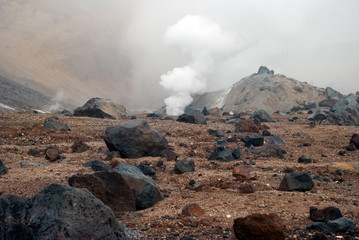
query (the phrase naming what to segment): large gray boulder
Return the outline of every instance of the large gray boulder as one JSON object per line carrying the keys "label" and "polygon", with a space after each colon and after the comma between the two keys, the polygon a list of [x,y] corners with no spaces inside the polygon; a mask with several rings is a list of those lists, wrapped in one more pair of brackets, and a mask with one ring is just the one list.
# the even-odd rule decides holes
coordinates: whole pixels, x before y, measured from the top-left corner
{"label": "large gray boulder", "polygon": [[280,184],[279,189],[281,191],[308,191],[310,190],[314,187],[314,183],[311,177],[307,173],[303,172],[292,172],[294,173],[289,173],[285,174]]}
{"label": "large gray boulder", "polygon": [[344,97],[341,93],[337,91],[330,87],[327,87],[325,90],[325,95],[328,99],[337,100],[338,100]]}
{"label": "large gray boulder", "polygon": [[44,189],[32,198],[21,197],[8,195],[0,199],[0,233],[1,239],[36,239],[40,240],[51,239],[129,239],[131,238],[126,234],[125,229],[117,220],[112,210],[95,197],[86,189],[79,189],[60,184],[52,184]]}
{"label": "large gray boulder", "polygon": [[261,122],[272,122],[274,121],[270,114],[265,111],[266,110],[261,109],[261,110],[256,111],[249,117],[252,119],[257,119]]}
{"label": "large gray boulder", "polygon": [[47,130],[64,131],[69,131],[71,130],[68,125],[56,119],[52,118],[49,118],[45,120],[43,125],[41,129],[43,130]]}
{"label": "large gray boulder", "polygon": [[93,195],[99,199],[113,210],[116,216],[120,216],[122,212],[127,211],[135,211],[135,199],[134,194],[124,179],[119,173],[115,172],[101,171],[103,172],[96,172],[92,174],[78,174],[74,175],[67,180],[70,186],[78,188],[85,188],[89,190]]}
{"label": "large gray boulder", "polygon": [[341,98],[331,109],[327,117],[328,121],[332,124],[343,125],[354,125],[358,126],[359,124],[359,99],[358,95],[352,94],[351,94],[344,98]]}
{"label": "large gray boulder", "polygon": [[126,108],[122,105],[114,103],[110,100],[108,99],[96,98],[92,98],[86,102],[83,106],[78,108],[74,110],[74,116],[82,116],[98,118],[113,119],[125,119],[126,117]]}
{"label": "large gray boulder", "polygon": [[110,151],[119,151],[122,158],[138,158],[146,156],[160,156],[160,151],[167,149],[167,141],[165,137],[160,133],[154,129],[150,127],[146,121],[142,119],[136,119],[121,124],[115,127],[107,127],[104,139],[107,146]]}
{"label": "large gray boulder", "polygon": [[203,114],[199,112],[196,112],[192,114],[183,114],[179,116],[177,120],[178,122],[182,122],[196,124],[207,124],[206,121],[206,119]]}
{"label": "large gray boulder", "polygon": [[125,180],[130,188],[135,192],[135,196],[136,208],[137,210],[144,209],[151,207],[159,201],[163,200],[163,197],[153,180],[149,177],[144,175],[140,169],[135,166],[128,164],[124,162],[120,162],[114,170],[114,171],[120,174]]}

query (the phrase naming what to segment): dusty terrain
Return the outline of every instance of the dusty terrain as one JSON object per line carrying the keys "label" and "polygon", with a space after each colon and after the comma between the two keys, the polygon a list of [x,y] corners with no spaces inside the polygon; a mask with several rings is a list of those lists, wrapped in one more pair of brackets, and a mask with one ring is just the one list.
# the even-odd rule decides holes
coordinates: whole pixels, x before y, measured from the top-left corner
{"label": "dusty terrain", "polygon": [[[218,138],[208,135],[208,129],[219,129],[225,132],[229,130],[234,134],[235,126],[220,122],[218,117],[211,116],[208,125],[198,125],[147,118],[150,125],[163,133],[170,142],[170,146],[178,155],[178,159],[189,157],[194,158],[196,171],[179,175],[174,173],[174,162],[158,157],[148,157],[137,159],[126,159],[127,163],[136,164],[146,161],[155,167],[157,175],[156,183],[164,194],[169,196],[151,208],[131,213],[125,213],[119,220],[131,228],[147,235],[149,239],[220,239],[224,238],[235,239],[232,228],[234,219],[256,213],[274,213],[280,215],[286,225],[287,239],[310,239],[314,233],[305,231],[306,225],[312,223],[309,217],[309,206],[323,207],[334,206],[340,208],[344,216],[352,219],[359,223],[359,151],[347,152],[345,156],[341,156],[337,153],[345,149],[352,134],[358,131],[358,127],[322,125],[312,126],[305,120],[306,115],[298,115],[299,119],[290,123],[287,116],[272,115],[277,122],[266,124],[272,133],[280,137],[289,144],[280,146],[288,152],[284,159],[274,158],[265,158],[254,155],[248,151],[242,142],[229,143],[228,149],[240,147],[242,155],[241,160],[226,163],[217,161],[209,161],[208,157],[215,146],[213,144]],[[51,183],[67,183],[67,179],[74,174],[92,172],[91,168],[83,167],[84,163],[96,159],[111,164],[106,146],[102,138],[106,127],[116,125],[126,120],[108,120],[80,117],[60,117],[60,120],[68,124],[73,131],[67,132],[41,131],[33,124],[42,124],[50,115],[0,113],[0,157],[8,168],[8,173],[0,177],[0,196],[11,194],[25,196],[32,196]],[[335,182],[315,181],[315,188],[308,192],[283,192],[277,190],[282,175],[287,167],[299,171],[307,171],[312,177],[318,175],[332,179]],[[239,193],[238,187],[246,183],[236,180],[232,175],[232,170],[237,163],[254,160],[258,178],[249,182],[256,189],[255,193],[247,194]],[[51,163],[46,160],[42,151],[49,145],[57,145],[70,161],[57,163]],[[182,207],[195,202],[204,209],[204,217],[187,217],[181,216]],[[83,153],[70,153],[69,148],[76,139],[83,139],[91,148]],[[331,162],[340,162],[348,164],[354,168],[339,175],[329,168]],[[204,186],[202,191],[193,191],[185,188],[191,179],[203,181]],[[20,163],[23,159],[45,164],[45,167],[21,168]],[[331,239],[359,239],[359,231],[352,235],[327,235]],[[309,164],[297,164],[297,159],[303,155],[311,158],[316,162]],[[30,156],[27,151],[36,147],[41,153],[39,157]],[[310,142],[311,146],[297,147],[304,142]],[[164,166],[156,167],[158,160],[164,161]],[[236,133],[238,139],[247,133]],[[145,116],[138,114],[138,119]]]}

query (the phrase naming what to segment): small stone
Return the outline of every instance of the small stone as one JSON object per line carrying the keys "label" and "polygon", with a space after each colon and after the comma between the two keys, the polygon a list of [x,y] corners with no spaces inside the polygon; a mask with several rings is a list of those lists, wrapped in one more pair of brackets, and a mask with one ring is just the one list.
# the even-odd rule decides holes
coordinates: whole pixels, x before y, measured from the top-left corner
{"label": "small stone", "polygon": [[217,146],[213,152],[211,154],[208,159],[209,160],[217,160],[225,162],[229,162],[234,160],[234,158],[231,153],[224,148],[224,146]]}
{"label": "small stone", "polygon": [[217,140],[215,145],[229,145],[229,143],[224,139],[219,139],[221,140]]}
{"label": "small stone", "polygon": [[8,171],[7,167],[5,166],[1,159],[0,160],[0,175],[6,174]]}
{"label": "small stone", "polygon": [[247,135],[241,138],[241,139],[245,144],[246,147],[250,147],[251,145],[256,146],[262,146],[264,143],[264,137],[262,136],[251,135]]}
{"label": "small stone", "polygon": [[209,129],[208,131],[211,136],[220,137],[224,137],[224,135],[222,131],[221,130],[217,130]]}
{"label": "small stone", "polygon": [[337,153],[341,156],[345,156],[346,155],[346,151],[340,151]]}
{"label": "small stone", "polygon": [[234,168],[232,173],[234,177],[235,177],[239,180],[251,180],[256,178],[257,176],[257,174],[253,167],[249,165],[240,165]]}
{"label": "small stone", "polygon": [[72,152],[77,153],[81,153],[87,151],[89,148],[89,146],[81,140],[79,139],[75,140],[75,141],[71,147]]}
{"label": "small stone", "polygon": [[28,155],[38,157],[40,155],[40,151],[37,150],[39,149],[34,148],[36,149],[29,149],[28,154]]}
{"label": "small stone", "polygon": [[106,164],[105,163],[98,160],[93,160],[91,161],[90,161],[84,164],[85,167],[90,167],[95,171],[109,171],[111,168]]}
{"label": "small stone", "polygon": [[194,216],[199,217],[204,215],[204,211],[198,204],[194,203],[186,206],[182,209],[182,215],[185,216]]}
{"label": "small stone", "polygon": [[174,168],[175,173],[180,174],[187,172],[191,172],[195,171],[195,165],[193,159],[189,158],[185,158],[185,159],[177,161]]}
{"label": "small stone", "polygon": [[235,124],[236,129],[240,129],[244,132],[250,132],[259,133],[259,129],[258,127],[252,119],[248,119],[248,120],[241,121],[236,123]]}
{"label": "small stone", "polygon": [[232,155],[234,158],[235,159],[239,159],[241,156],[240,148],[235,148],[234,150],[233,148]]}
{"label": "small stone", "polygon": [[319,222],[327,222],[330,220],[334,220],[343,217],[343,216],[339,208],[333,207],[329,207],[321,209],[319,209],[315,207],[310,207],[310,218],[312,221]]}
{"label": "small stone", "polygon": [[310,158],[304,157],[306,156],[300,156],[302,157],[298,158],[298,163],[302,163],[307,164],[312,163],[312,159]]}
{"label": "small stone", "polygon": [[192,190],[195,191],[201,191],[203,187],[203,183],[201,181],[197,181],[191,180],[187,186],[186,185],[186,189]]}
{"label": "small stone", "polygon": [[45,155],[46,159],[52,162],[57,160],[61,158],[60,153],[61,155],[61,151],[58,149],[54,147],[52,147],[48,148],[45,152]]}
{"label": "small stone", "polygon": [[271,131],[265,130],[262,132],[262,136],[270,136],[273,135],[269,132]]}
{"label": "small stone", "polygon": [[255,190],[251,184],[244,184],[246,185],[239,186],[239,188],[238,189],[240,193],[246,193],[244,194],[254,193],[255,191]]}
{"label": "small stone", "polygon": [[346,148],[347,151],[353,151],[357,150],[356,145],[355,147],[354,143],[350,143]]}

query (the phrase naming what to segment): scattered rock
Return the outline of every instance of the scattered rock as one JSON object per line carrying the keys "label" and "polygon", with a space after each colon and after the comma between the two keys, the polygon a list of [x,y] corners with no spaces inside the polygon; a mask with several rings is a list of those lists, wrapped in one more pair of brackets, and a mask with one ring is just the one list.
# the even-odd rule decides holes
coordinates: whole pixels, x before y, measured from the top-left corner
{"label": "scattered rock", "polygon": [[350,232],[354,231],[356,226],[355,222],[351,219],[343,217],[339,218],[328,223],[321,222],[317,222],[313,224],[307,225],[307,229],[310,230],[317,230],[335,233],[344,232]]}
{"label": "scattered rock", "polygon": [[148,208],[152,206],[159,201],[163,200],[163,197],[159,190],[153,181],[150,177],[146,176],[136,167],[131,165],[124,162],[120,162],[114,170],[114,171],[122,175],[122,176],[126,181],[130,188],[135,191],[136,209],[138,210]]}
{"label": "scattered rock", "polygon": [[190,115],[188,114],[183,114],[179,116],[177,120],[178,122],[182,122],[196,124],[206,124],[206,120],[203,114],[199,112],[197,112],[195,113]]}
{"label": "scattered rock", "polygon": [[353,171],[354,169],[353,167],[347,164],[339,162],[334,162],[330,164],[329,168],[333,171],[337,171],[337,170],[345,172],[348,171]]}
{"label": "scattered rock", "polygon": [[358,132],[354,134],[353,134],[350,140],[350,143],[354,144],[357,149],[359,149],[359,132]]}
{"label": "scattered rock", "polygon": [[281,182],[279,188],[280,191],[307,191],[311,190],[314,186],[314,183],[309,175],[305,172],[294,172],[292,173],[286,173]]}
{"label": "scattered rock", "polygon": [[204,211],[198,204],[194,203],[186,206],[182,209],[182,215],[185,216],[194,216],[199,217],[204,215]]}
{"label": "scattered rock", "polygon": [[20,167],[23,168],[28,168],[39,167],[43,167],[46,165],[39,163],[37,163],[32,161],[26,160],[22,160],[20,163]]}
{"label": "scattered rock", "polygon": [[256,178],[257,176],[257,174],[253,167],[250,165],[239,165],[234,168],[232,173],[234,177],[235,177],[239,180],[252,180]]}
{"label": "scattered rock", "polygon": [[7,173],[8,171],[7,167],[5,166],[1,159],[0,160],[0,175],[3,175]]}
{"label": "scattered rock", "polygon": [[121,215],[122,212],[127,211],[135,211],[135,199],[134,194],[122,176],[116,172],[101,171],[103,172],[96,172],[92,174],[79,174],[74,175],[67,180],[70,186],[78,188],[85,188],[91,192],[95,197],[99,199],[105,204],[111,208],[117,217]]}
{"label": "scattered rock", "polygon": [[229,143],[224,139],[220,139],[216,141],[215,145],[229,145]]}
{"label": "scattered rock", "polygon": [[52,146],[48,147],[45,151],[45,158],[50,161],[53,162],[60,159],[61,158],[60,153],[61,155],[61,149],[60,151],[57,147]]}
{"label": "scattered rock", "polygon": [[340,151],[337,153],[341,156],[345,156],[346,155],[346,151]]}
{"label": "scattered rock", "polygon": [[346,148],[347,151],[353,151],[357,150],[356,146],[352,143],[350,143]]}
{"label": "scattered rock", "polygon": [[244,142],[246,147],[250,147],[251,145],[256,146],[262,146],[264,143],[264,138],[263,136],[251,135],[247,135],[243,137],[242,136],[241,141],[243,141]]}
{"label": "scattered rock", "polygon": [[327,113],[321,108],[317,110],[306,119],[308,120],[315,121],[319,121],[320,124],[323,120],[327,119]]}
{"label": "scattered rock", "polygon": [[44,189],[32,198],[21,197],[10,195],[0,198],[0,230],[3,239],[39,239],[39,240],[52,239],[131,239],[126,233],[124,228],[117,220],[112,210],[101,201],[93,196],[87,189],[80,189],[71,187],[67,185],[53,184]]}
{"label": "scattered rock", "polygon": [[274,144],[267,144],[265,145],[259,149],[260,155],[264,157],[269,157],[284,158],[284,154],[288,153],[285,150]]}
{"label": "scattered rock", "polygon": [[254,193],[255,191],[254,187],[250,184],[246,184],[239,186],[238,189],[240,193],[246,193],[244,194]]}
{"label": "scattered rock", "polygon": [[109,166],[103,162],[102,162],[98,160],[92,160],[84,164],[85,167],[90,167],[95,171],[109,171],[111,169],[110,166]]}
{"label": "scattered rock", "polygon": [[41,154],[39,150],[35,148],[36,149],[31,149],[33,148],[29,149],[28,154],[28,155],[37,157],[41,155],[39,154]]}
{"label": "scattered rock", "polygon": [[87,151],[89,148],[89,146],[81,140],[79,139],[75,140],[75,141],[71,147],[71,151],[69,152],[77,153],[81,153]]}
{"label": "scattered rock", "polygon": [[347,125],[358,126],[359,124],[359,107],[358,96],[353,94],[349,94],[349,95],[343,98],[339,99],[339,100],[331,109],[328,115],[328,122],[332,124],[341,125]]}
{"label": "scattered rock", "polygon": [[186,158],[182,160],[178,160],[175,165],[174,169],[175,173],[180,174],[187,172],[191,172],[195,171],[195,165],[193,159],[189,158]]}
{"label": "scattered rock", "polygon": [[303,163],[307,164],[312,163],[312,159],[310,158],[304,157],[306,156],[302,156],[298,158],[298,163]]}
{"label": "scattered rock", "polygon": [[239,159],[241,156],[240,148],[235,148],[234,150],[233,148],[232,155],[234,158],[235,159]]}
{"label": "scattered rock", "polygon": [[271,136],[273,135],[269,132],[271,131],[265,130],[262,132],[262,136]]}
{"label": "scattered rock", "polygon": [[253,214],[243,218],[238,218],[234,220],[234,227],[233,225],[235,237],[239,240],[284,240],[285,238],[284,229],[285,231],[285,226],[282,221],[277,215],[273,214]]}
{"label": "scattered rock", "polygon": [[156,171],[153,167],[143,163],[142,161],[139,166],[136,166],[140,169],[144,175],[149,176],[153,179],[156,179]]}
{"label": "scattered rock", "polygon": [[272,136],[266,139],[266,143],[273,144],[283,144],[281,145],[288,144],[279,137],[277,136]]}
{"label": "scattered rock", "polygon": [[208,159],[209,160],[217,160],[225,162],[229,162],[234,160],[234,158],[230,152],[225,149],[225,147],[221,146],[217,146],[213,152],[211,154]]}
{"label": "scattered rock", "polygon": [[203,183],[201,181],[197,181],[191,180],[189,184],[187,186],[186,184],[186,189],[188,189],[196,191],[201,191],[203,187]]}
{"label": "scattered rock", "polygon": [[178,156],[177,155],[176,153],[168,149],[165,149],[160,152],[160,156],[166,158],[168,162],[169,161],[176,161]]}
{"label": "scattered rock", "polygon": [[247,119],[249,120],[246,120],[235,123],[235,127],[238,129],[239,128],[244,132],[252,132],[259,133],[259,129],[257,125],[256,125],[252,119]]}
{"label": "scattered rock", "polygon": [[114,103],[109,99],[96,98],[92,98],[86,102],[82,107],[77,108],[74,112],[74,116],[81,116],[98,118],[111,119],[125,119],[126,117],[126,108],[122,105]]}
{"label": "scattered rock", "polygon": [[107,127],[104,139],[107,146],[110,151],[119,151],[123,158],[137,158],[145,156],[160,156],[161,151],[167,148],[167,141],[165,137],[160,133],[154,129],[150,127],[146,121],[142,119],[135,119],[121,124],[116,127]]}
{"label": "scattered rock", "polygon": [[315,207],[310,207],[310,218],[312,221],[319,222],[327,222],[330,220],[334,220],[343,217],[343,216],[339,208],[333,207],[328,207],[321,209],[319,209]]}
{"label": "scattered rock", "polygon": [[211,136],[220,137],[224,137],[224,135],[222,131],[221,130],[217,130],[209,129],[208,131]]}
{"label": "scattered rock", "polygon": [[261,122],[274,122],[274,121],[270,114],[265,111],[266,110],[260,109],[262,110],[256,111],[249,117],[252,119],[257,119]]}
{"label": "scattered rock", "polygon": [[43,130],[47,130],[64,131],[71,131],[71,130],[68,125],[53,118],[49,118],[45,120],[43,125],[41,129]]}
{"label": "scattered rock", "polygon": [[309,103],[305,103],[304,106],[304,110],[306,110],[315,109],[317,106],[316,102],[307,102]]}

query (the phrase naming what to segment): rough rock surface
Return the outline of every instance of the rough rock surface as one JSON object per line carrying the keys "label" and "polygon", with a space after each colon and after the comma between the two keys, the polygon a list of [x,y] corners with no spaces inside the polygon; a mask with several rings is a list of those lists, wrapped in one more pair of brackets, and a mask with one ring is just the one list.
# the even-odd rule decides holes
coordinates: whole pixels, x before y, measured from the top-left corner
{"label": "rough rock surface", "polygon": [[312,221],[319,222],[327,222],[330,220],[334,220],[343,217],[343,216],[339,208],[333,207],[328,207],[321,209],[319,209],[315,207],[310,207],[310,218]]}
{"label": "rough rock surface", "polygon": [[259,133],[259,129],[257,125],[256,125],[252,119],[247,119],[249,120],[246,120],[235,123],[235,127],[240,129],[244,132],[250,132]]}
{"label": "rough rock surface", "polygon": [[0,233],[4,239],[104,239],[129,239],[122,225],[120,225],[111,209],[103,204],[100,200],[96,198],[86,189],[79,189],[71,187],[67,185],[53,184],[44,189],[32,198],[21,197],[9,195],[0,199]]}
{"label": "rough rock surface", "polygon": [[119,151],[123,158],[137,158],[145,156],[159,156],[161,151],[167,149],[167,141],[165,137],[160,133],[154,129],[150,127],[146,120],[140,119],[136,119],[121,124],[116,127],[107,127],[104,139],[107,146],[110,151]]}
{"label": "rough rock surface", "polygon": [[5,166],[1,159],[0,160],[0,175],[6,174],[8,171],[7,167]]}
{"label": "rough rock surface", "polygon": [[285,150],[274,144],[270,144],[270,143],[265,145],[259,149],[260,155],[264,157],[272,157],[283,158],[284,156],[284,154],[288,153]]}
{"label": "rough rock surface", "polygon": [[244,217],[246,218],[238,218],[234,220],[234,227],[233,225],[235,235],[238,240],[284,240],[285,238],[284,231],[285,227],[281,220],[277,215],[273,214],[254,214]]}
{"label": "rough rock surface", "polygon": [[191,172],[195,171],[195,165],[193,159],[189,158],[184,158],[186,159],[178,160],[176,163],[174,169],[175,173],[179,174],[187,172]]}
{"label": "rough rock surface", "polygon": [[253,167],[250,165],[240,165],[234,168],[232,173],[234,177],[235,177],[239,180],[251,180],[256,178],[257,176],[257,174]]}
{"label": "rough rock surface", "polygon": [[135,211],[135,201],[134,192],[130,188],[127,183],[124,179],[119,173],[115,172],[101,171],[103,172],[96,172],[92,174],[82,174],[74,175],[67,180],[70,186],[78,188],[85,188],[91,192],[95,196],[112,209],[116,216],[120,216],[122,212],[127,211]]}
{"label": "rough rock surface", "polygon": [[78,108],[74,110],[74,116],[82,116],[99,118],[112,119],[125,119],[126,117],[126,108],[122,105],[114,103],[110,100],[108,99],[96,98],[92,98],[86,102],[83,106]]}
{"label": "rough rock surface", "polygon": [[98,160],[92,160],[84,164],[85,167],[90,167],[95,171],[109,171],[111,168],[106,164],[105,163]]}
{"label": "rough rock surface", "polygon": [[144,175],[141,170],[136,167],[131,165],[124,162],[120,162],[114,170],[114,171],[120,174],[125,180],[130,188],[135,191],[136,209],[143,209],[151,207],[157,202],[163,200],[162,195],[154,182],[150,177]]}
{"label": "rough rock surface", "polygon": [[350,143],[353,143],[358,150],[359,148],[359,132],[358,132],[354,134],[353,134],[350,140]]}
{"label": "rough rock surface", "polygon": [[69,131],[71,130],[68,125],[53,118],[49,118],[45,120],[43,125],[41,129],[43,130],[47,130],[64,131]]}
{"label": "rough rock surface", "polygon": [[196,112],[192,114],[184,114],[180,115],[177,119],[178,122],[182,122],[196,124],[206,124],[206,120],[203,114],[199,112]]}
{"label": "rough rock surface", "polygon": [[307,173],[303,172],[294,172],[292,173],[286,173],[281,182],[279,188],[279,190],[284,191],[307,191],[311,190],[314,186],[314,183],[311,178]]}
{"label": "rough rock surface", "polygon": [[266,110],[261,109],[261,110],[256,111],[249,117],[252,119],[257,119],[261,122],[272,122],[274,121],[270,114],[265,111]]}
{"label": "rough rock surface", "polygon": [[250,147],[252,145],[256,147],[257,146],[262,146],[264,143],[264,138],[263,136],[251,135],[247,135],[243,137],[242,136],[241,141],[243,141],[244,142],[246,147]]}
{"label": "rough rock surface", "polygon": [[322,222],[317,222],[313,224],[308,225],[307,228],[307,229],[312,230],[317,230],[335,233],[342,232],[350,232],[354,231],[356,226],[355,222],[351,219],[343,217],[341,218],[339,218],[328,223]]}
{"label": "rough rock surface", "polygon": [[229,162],[234,160],[234,159],[233,155],[222,146],[217,146],[213,152],[211,154],[208,159],[209,160],[217,160],[225,162]]}

